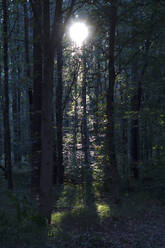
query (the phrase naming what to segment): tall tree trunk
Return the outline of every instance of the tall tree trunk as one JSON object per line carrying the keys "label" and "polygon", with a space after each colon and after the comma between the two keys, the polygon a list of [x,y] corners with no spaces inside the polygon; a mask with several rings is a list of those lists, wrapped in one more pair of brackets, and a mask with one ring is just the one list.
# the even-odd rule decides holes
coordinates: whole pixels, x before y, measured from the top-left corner
{"label": "tall tree trunk", "polygon": [[20,153],[21,155],[20,148],[20,115],[20,105],[19,107],[20,99],[20,91],[17,86],[18,85],[14,85],[12,100],[12,105],[13,121],[13,125],[14,143],[13,147],[14,157],[14,164],[17,165],[21,160],[21,158]]}
{"label": "tall tree trunk", "polygon": [[4,112],[4,144],[5,162],[5,166],[7,173],[8,184],[8,188],[11,189],[13,188],[12,174],[12,170],[11,151],[11,142],[10,129],[9,110],[9,91],[8,72],[9,71],[8,64],[8,19],[7,0],[2,0],[3,18],[3,49],[4,69],[4,93],[5,97]]}
{"label": "tall tree trunk", "polygon": [[[43,214],[47,219],[50,224],[51,218],[51,204],[52,198],[51,200],[52,183],[53,175],[52,177],[53,163],[53,146],[52,148],[53,143],[52,120],[53,92],[53,88],[54,56],[57,50],[57,46],[59,39],[63,33],[63,28],[61,24],[62,6],[63,0],[57,0],[56,3],[54,17],[54,21],[52,29],[52,33],[50,35],[50,19],[49,0],[43,0],[43,31],[44,53],[44,67],[43,76],[42,99],[42,160],[41,165],[40,188],[40,209]],[[74,0],[72,0],[70,9],[69,10],[69,14],[73,7]]]}
{"label": "tall tree trunk", "polygon": [[[138,66],[137,61],[134,61],[132,65],[132,81],[133,83],[132,87],[134,90],[133,95],[131,99],[131,111],[133,114],[129,122],[130,131],[129,138],[130,139],[129,146],[130,159],[131,173],[134,178],[137,179],[139,178],[138,161],[139,163],[139,126],[139,122],[138,102],[138,98],[142,96],[138,96],[137,83],[138,85]],[[135,83],[136,81],[136,85]]]}
{"label": "tall tree trunk", "polygon": [[[95,123],[94,125],[96,144],[99,144],[99,112],[98,114],[99,110],[98,106],[99,104],[99,85],[101,81],[100,65],[100,63],[97,59],[96,64],[97,62],[96,66],[97,72],[96,76],[97,78],[96,77],[95,90],[95,102],[96,100],[95,109]],[[97,55],[98,57],[98,54]]]}
{"label": "tall tree trunk", "polygon": [[[3,143],[4,137],[4,133],[3,118],[3,105],[1,101],[0,106],[0,156],[2,161],[2,154],[4,154],[4,141]],[[1,94],[3,95],[2,79],[2,68],[0,64],[0,92],[2,92]],[[0,44],[1,46],[1,42]],[[1,53],[0,55],[1,57]]]}
{"label": "tall tree trunk", "polygon": [[53,80],[53,63],[54,57],[51,50],[50,41],[50,24],[49,1],[45,0],[43,2],[43,23],[44,39],[43,37],[44,45],[44,67],[43,76],[42,99],[42,159],[41,170],[40,193],[40,208],[42,213],[47,219],[50,224],[51,218],[51,207],[52,195],[51,197],[52,189],[52,180],[53,158],[53,149],[52,144],[53,146],[52,133],[53,135],[52,128],[52,102]]}
{"label": "tall tree trunk", "polygon": [[82,104],[83,108],[82,119],[82,149],[84,158],[83,175],[83,190],[84,198],[85,202],[84,202],[87,207],[91,206],[92,203],[93,205],[92,183],[92,172],[90,166],[90,161],[89,142],[89,137],[87,119],[87,77],[86,79],[87,73],[87,66],[86,55],[84,54],[83,62],[83,66],[82,85]]}
{"label": "tall tree trunk", "polygon": [[78,123],[78,105],[77,90],[77,82],[76,80],[75,85],[74,91],[75,97],[74,113],[74,123],[73,138],[73,164],[76,169],[77,165],[77,139]]}
{"label": "tall tree trunk", "polygon": [[[26,78],[29,89],[27,93],[28,102],[29,114],[28,118],[29,126],[28,133],[30,144],[32,139],[31,133],[32,115],[32,87],[30,79],[31,77],[30,57],[29,44],[29,20],[28,7],[27,2],[25,2],[23,3],[24,15],[24,44],[25,58],[24,75]],[[31,153],[31,144],[27,152]],[[29,159],[31,163],[31,158],[29,158]]]}
{"label": "tall tree trunk", "polygon": [[[137,73],[138,69],[137,68],[138,66],[135,60],[135,68],[133,68],[133,82],[137,82],[137,84],[134,95],[131,102],[131,107],[133,112],[135,116],[131,119],[131,124],[130,145],[131,165],[132,172],[134,179],[138,180],[139,178],[139,169],[138,167],[140,162],[141,156],[140,151],[141,153],[140,138],[140,113],[141,109],[142,89],[142,83],[148,64],[148,55],[151,43],[151,41],[152,31],[150,30],[148,34],[148,38],[146,41],[145,51],[144,58],[144,63],[141,71],[139,76],[137,78]],[[151,20],[152,22],[152,18],[151,16]]]}
{"label": "tall tree trunk", "polygon": [[41,23],[42,17],[42,5],[40,0],[36,0],[34,4],[32,0],[31,2],[33,13],[33,84],[32,105],[32,122],[31,126],[32,144],[32,165],[31,186],[31,190],[33,198],[38,198],[39,194],[40,175],[41,155],[41,102],[42,80],[42,27]]}
{"label": "tall tree trunk", "polygon": [[86,97],[87,91],[86,93],[87,89],[86,75],[87,73],[86,60],[84,57],[83,66],[83,74],[82,91],[82,104],[83,108],[82,121],[82,147],[84,155],[84,160],[86,169],[87,168],[89,168],[89,139],[88,135],[87,118],[87,101]]}
{"label": "tall tree trunk", "polygon": [[29,48],[29,19],[28,14],[27,3],[26,1],[23,5],[24,13],[24,41],[25,57],[25,76],[27,77],[27,81],[30,80],[31,73],[30,70],[30,63]]}
{"label": "tall tree trunk", "polygon": [[[17,54],[13,56],[12,57],[13,66],[16,60],[17,62],[16,66],[13,67],[14,77],[16,81],[13,91],[13,103],[12,107],[13,113],[13,121],[14,141],[14,164],[20,164],[22,156],[21,147],[21,122],[20,103],[21,89],[20,85],[21,79],[20,81],[21,76],[20,61],[20,45],[18,41],[16,46]],[[17,13],[15,18],[17,19],[16,32],[19,33],[20,33],[20,18],[19,7],[17,4]]]}
{"label": "tall tree trunk", "polygon": [[115,150],[115,138],[114,117],[114,96],[115,76],[115,61],[114,57],[115,43],[115,34],[117,15],[117,2],[116,0],[112,0],[111,3],[110,23],[109,44],[109,87],[107,91],[107,141],[107,145],[108,151],[107,149],[108,161],[108,170],[112,179],[112,192],[113,200],[116,202],[120,201],[119,200],[120,180],[120,179],[117,167],[117,164]]}
{"label": "tall tree trunk", "polygon": [[[63,129],[63,109],[62,105],[63,91],[62,71],[62,32],[59,36],[57,47],[57,77],[56,96],[56,123],[57,137],[56,154],[57,156],[56,161],[57,165],[56,163],[58,174],[58,178],[59,184],[63,184],[64,180],[64,174],[63,155],[63,138],[62,140],[63,134],[62,135]],[[58,16],[62,18],[62,13]],[[62,23],[62,20],[59,20],[59,23]]]}

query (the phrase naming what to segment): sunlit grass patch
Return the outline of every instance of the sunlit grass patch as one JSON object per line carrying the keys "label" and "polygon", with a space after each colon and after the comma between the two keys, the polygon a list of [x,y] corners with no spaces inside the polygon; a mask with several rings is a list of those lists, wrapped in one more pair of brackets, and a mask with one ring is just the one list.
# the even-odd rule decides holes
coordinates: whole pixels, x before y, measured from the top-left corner
{"label": "sunlit grass patch", "polygon": [[101,220],[110,216],[111,212],[110,210],[110,206],[107,204],[97,204],[97,210],[98,216],[99,216]]}
{"label": "sunlit grass patch", "polygon": [[97,199],[96,194],[96,188],[94,191],[94,198],[88,198],[88,202],[86,197],[87,197],[84,193],[82,188],[81,187],[77,188],[71,186],[65,185],[64,187],[59,194],[55,203],[54,204],[56,210],[57,211],[52,214],[52,221],[51,219],[52,224],[56,226],[61,227],[67,228],[67,226],[78,226],[85,227],[89,226],[94,225],[99,222],[110,216],[111,213],[109,204],[108,204],[104,202],[98,202],[100,203],[94,201]]}
{"label": "sunlit grass patch", "polygon": [[61,212],[57,212],[52,214],[52,224],[49,233],[50,242],[57,245],[58,248],[69,247],[75,248],[80,247],[111,247],[110,240],[107,244],[100,230],[102,220],[103,220],[110,216],[110,209],[109,205],[104,203],[94,204],[91,206],[87,206],[84,204],[78,204],[70,210],[66,210]]}
{"label": "sunlit grass patch", "polygon": [[63,212],[54,212],[51,217],[51,224],[56,224],[57,225],[61,223],[63,217],[65,216],[66,212],[62,211]]}
{"label": "sunlit grass patch", "polygon": [[85,227],[93,226],[106,218],[110,217],[111,212],[110,210],[110,206],[107,204],[101,203],[103,204],[97,204],[96,206],[90,207],[85,206],[82,204],[77,205],[72,209],[59,212],[54,212],[52,215],[51,223],[57,227],[63,227],[65,228],[70,227],[68,228],[74,227],[72,228],[78,227],[87,228]]}
{"label": "sunlit grass patch", "polygon": [[85,206],[82,204],[75,206],[73,209],[69,210],[62,211],[60,212],[56,212],[52,214],[52,218],[51,221],[54,226],[58,228],[70,229],[85,229],[90,227],[98,223],[99,221],[97,213],[97,209],[93,207],[89,208]]}

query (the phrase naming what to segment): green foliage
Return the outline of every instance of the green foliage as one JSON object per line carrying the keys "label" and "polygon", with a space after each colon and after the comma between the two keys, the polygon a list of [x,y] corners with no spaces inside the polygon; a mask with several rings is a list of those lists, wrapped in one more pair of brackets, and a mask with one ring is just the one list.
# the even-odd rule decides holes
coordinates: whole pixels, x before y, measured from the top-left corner
{"label": "green foliage", "polygon": [[23,245],[33,245],[42,247],[45,243],[47,239],[47,226],[45,221],[43,217],[38,213],[37,209],[33,208],[29,200],[26,196],[19,197],[15,194],[11,192],[8,192],[8,199],[10,206],[10,208],[3,210],[0,209],[0,247],[11,247],[22,244]]}

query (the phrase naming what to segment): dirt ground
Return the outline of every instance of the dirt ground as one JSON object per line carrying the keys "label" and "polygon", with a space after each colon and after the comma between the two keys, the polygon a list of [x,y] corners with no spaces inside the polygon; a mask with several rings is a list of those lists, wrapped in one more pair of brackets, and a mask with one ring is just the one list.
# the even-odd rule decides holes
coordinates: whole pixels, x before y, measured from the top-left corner
{"label": "dirt ground", "polygon": [[139,213],[139,215],[133,218],[117,218],[113,217],[106,220],[102,225],[102,229],[99,235],[103,235],[105,239],[105,244],[111,241],[112,247],[119,248],[165,248],[165,206],[153,206],[147,208],[143,213]]}

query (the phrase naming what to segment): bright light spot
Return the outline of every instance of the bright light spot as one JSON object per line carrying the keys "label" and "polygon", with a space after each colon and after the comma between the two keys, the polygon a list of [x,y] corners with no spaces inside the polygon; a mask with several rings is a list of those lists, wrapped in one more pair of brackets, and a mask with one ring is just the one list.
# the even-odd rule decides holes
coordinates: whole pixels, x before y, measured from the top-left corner
{"label": "bright light spot", "polygon": [[111,213],[110,208],[108,204],[98,204],[97,207],[97,212],[101,219],[102,218],[109,217]]}
{"label": "bright light spot", "polygon": [[86,39],[88,36],[88,29],[87,25],[86,25],[83,23],[78,22],[73,24],[72,25],[70,28],[69,33],[72,40],[78,47],[81,47],[83,43]]}

